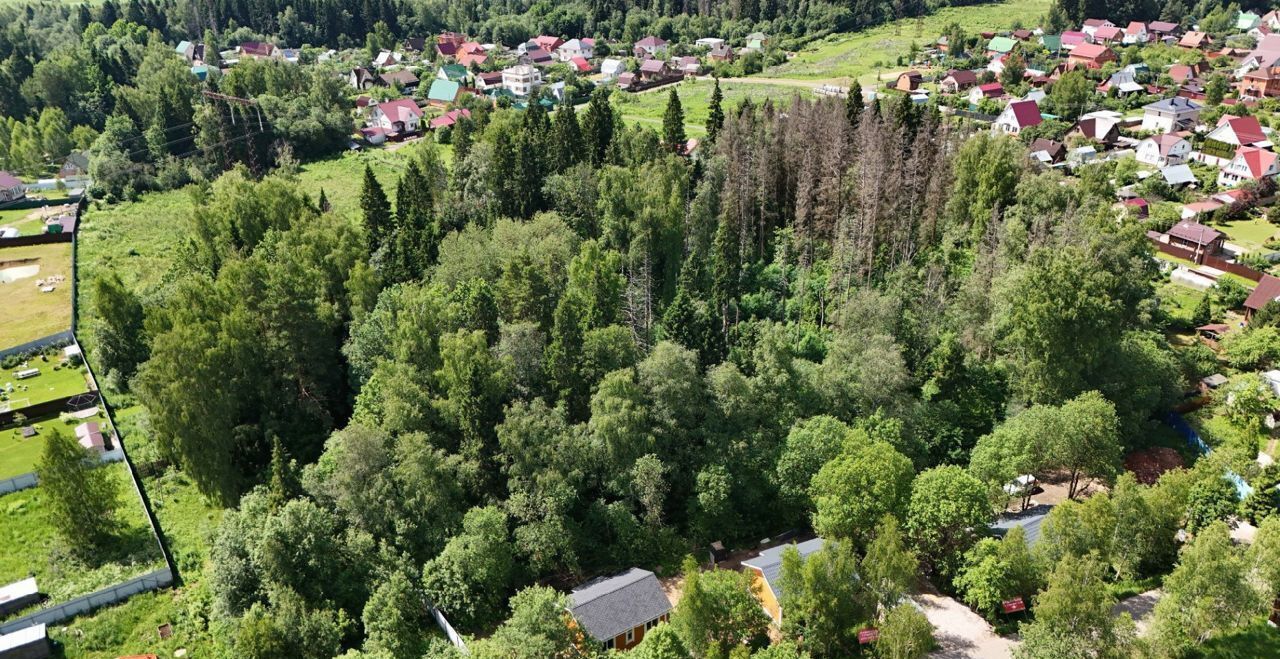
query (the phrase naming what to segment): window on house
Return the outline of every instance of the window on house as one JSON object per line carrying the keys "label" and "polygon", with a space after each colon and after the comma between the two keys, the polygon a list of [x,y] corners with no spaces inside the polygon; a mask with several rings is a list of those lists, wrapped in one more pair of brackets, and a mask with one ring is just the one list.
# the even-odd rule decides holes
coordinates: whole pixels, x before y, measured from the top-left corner
{"label": "window on house", "polygon": [[647,632],[651,630],[658,625],[660,621],[659,619],[655,619],[645,623],[645,631]]}
{"label": "window on house", "polygon": [[635,639],[635,632],[634,628],[627,630],[626,635],[626,643],[629,644],[633,643]]}
{"label": "window on house", "polygon": [[614,648],[614,639],[611,639],[603,643],[604,650],[609,650]]}

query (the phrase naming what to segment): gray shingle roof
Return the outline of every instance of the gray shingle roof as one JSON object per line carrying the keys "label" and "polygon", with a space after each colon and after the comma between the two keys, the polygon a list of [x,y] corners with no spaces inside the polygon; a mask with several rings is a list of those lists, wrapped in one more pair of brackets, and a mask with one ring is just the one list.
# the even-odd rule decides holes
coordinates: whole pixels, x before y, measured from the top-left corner
{"label": "gray shingle roof", "polygon": [[1015,527],[1021,527],[1028,547],[1033,547],[1040,537],[1042,524],[1052,507],[1048,505],[1038,505],[1017,514],[1004,515],[989,527],[995,535],[1002,537],[1010,530]]}
{"label": "gray shingle roof", "polygon": [[611,577],[602,577],[583,584],[570,593],[571,604],[570,611],[581,627],[597,640],[606,641],[668,613],[672,608],[653,572],[637,568],[632,569]]}
{"label": "gray shingle roof", "polygon": [[822,549],[825,543],[824,539],[816,538],[797,544],[786,544],[763,551],[756,557],[743,562],[742,565],[760,570],[767,584],[779,601],[782,596],[782,591],[780,581],[782,562],[782,555],[787,548],[795,547],[799,553],[802,559]]}

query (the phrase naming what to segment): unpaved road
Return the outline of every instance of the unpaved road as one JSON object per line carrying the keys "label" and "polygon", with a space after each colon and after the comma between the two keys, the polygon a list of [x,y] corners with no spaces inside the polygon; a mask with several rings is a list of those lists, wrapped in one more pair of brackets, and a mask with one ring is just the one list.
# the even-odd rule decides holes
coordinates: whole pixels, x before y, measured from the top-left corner
{"label": "unpaved road", "polygon": [[940,647],[928,656],[940,659],[1006,659],[1010,657],[1016,642],[996,635],[991,626],[982,617],[952,598],[931,594],[919,594],[911,597],[919,606],[935,629],[935,639]]}
{"label": "unpaved road", "polygon": [[1129,612],[1135,623],[1137,633],[1140,637],[1145,634],[1150,625],[1152,613],[1162,594],[1159,589],[1154,589],[1118,602],[1113,609],[1113,614],[1118,615]]}

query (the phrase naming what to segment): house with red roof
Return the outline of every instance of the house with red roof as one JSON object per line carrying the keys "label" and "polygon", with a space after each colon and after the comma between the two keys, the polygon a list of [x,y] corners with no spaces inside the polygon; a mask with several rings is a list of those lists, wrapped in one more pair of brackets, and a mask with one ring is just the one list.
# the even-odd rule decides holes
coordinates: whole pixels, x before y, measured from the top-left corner
{"label": "house with red roof", "polygon": [[1105,19],[1090,18],[1084,20],[1080,31],[1092,37],[1099,28],[1110,27],[1116,27],[1113,23]]}
{"label": "house with red roof", "polygon": [[450,127],[454,125],[462,118],[468,118],[472,115],[468,109],[463,108],[449,111],[440,116],[433,119],[429,122],[430,129],[434,130],[439,128]]}
{"label": "house with red roof", "polygon": [[657,59],[649,59],[642,62],[639,68],[639,81],[646,82],[657,81],[671,76],[671,71],[666,61]]}
{"label": "house with red roof", "polygon": [[1000,133],[1011,135],[1018,135],[1022,130],[1042,123],[1042,118],[1038,106],[1034,101],[1023,100],[1010,102],[993,123],[993,130]]}
{"label": "house with red roof", "polygon": [[1100,43],[1109,43],[1123,40],[1124,32],[1121,28],[1113,26],[1104,26],[1096,29],[1093,35],[1094,41]]}
{"label": "house with red roof", "polygon": [[1178,43],[1179,47],[1194,49],[1200,49],[1212,44],[1213,40],[1207,33],[1199,31],[1191,31],[1184,34]]}
{"label": "house with red roof", "polygon": [[489,53],[487,49],[480,44],[475,42],[466,42],[458,47],[457,63],[469,68],[474,64],[478,66],[483,64],[487,61]]}
{"label": "house with red roof", "polygon": [[1117,55],[1109,48],[1103,44],[1085,43],[1077,46],[1070,51],[1067,62],[1073,66],[1091,69],[1101,69],[1106,63],[1116,61]]}
{"label": "house with red roof", "polygon": [[668,42],[656,36],[648,36],[634,43],[633,53],[637,58],[659,57],[665,53],[668,47]]}
{"label": "house with red roof", "polygon": [[1225,240],[1225,235],[1212,228],[1193,220],[1182,220],[1171,228],[1165,233],[1165,243],[1191,250],[1195,255],[1194,261],[1200,263],[1204,255],[1211,255],[1221,251]]}
{"label": "house with red roof", "polygon": [[1265,149],[1244,146],[1237,149],[1235,157],[1220,170],[1218,178],[1218,185],[1222,187],[1233,187],[1245,181],[1260,181],[1266,178],[1275,178],[1280,172],[1280,160],[1274,152]]}
{"label": "house with red roof", "polygon": [[539,48],[543,49],[549,53],[553,52],[566,42],[560,37],[545,35],[541,35],[534,38],[533,42],[537,44]]}
{"label": "house with red roof", "polygon": [[0,171],[0,202],[9,202],[25,198],[26,194],[25,184],[15,176],[6,171]]}
{"label": "house with red roof", "polygon": [[1167,38],[1175,38],[1181,32],[1181,28],[1177,23],[1162,21],[1153,21],[1146,26],[1150,40],[1163,40]]}
{"label": "house with red roof", "polygon": [[1254,312],[1258,311],[1271,302],[1280,300],[1280,278],[1264,274],[1244,303],[1246,321],[1250,320]]}
{"label": "house with red roof", "polygon": [[577,73],[589,73],[593,68],[589,61],[585,58],[580,56],[572,57],[568,62],[569,64]]}
{"label": "house with red roof", "polygon": [[1148,42],[1149,35],[1146,24],[1136,21],[1131,21],[1124,30],[1123,39],[1123,43],[1128,44],[1139,44]]}
{"label": "house with red roof", "polygon": [[923,75],[918,71],[911,70],[900,73],[895,83],[895,89],[900,91],[909,92],[918,89],[923,81]]}
{"label": "house with red roof", "polygon": [[971,89],[968,95],[968,100],[971,105],[976,106],[984,99],[991,98],[1001,98],[1004,94],[1004,90],[1002,85],[998,82],[994,82],[976,86]]}
{"label": "house with red roof", "polygon": [[1251,116],[1239,117],[1225,115],[1220,118],[1216,127],[1206,135],[1199,151],[1193,155],[1198,160],[1210,164],[1222,166],[1234,159],[1238,148],[1242,146],[1253,146],[1263,148],[1269,148],[1271,144],[1261,127],[1256,117]]}
{"label": "house with red roof", "polygon": [[942,79],[939,84],[940,91],[944,93],[956,93],[970,88],[977,84],[977,76],[975,72],[971,70],[959,69],[948,71],[947,76]]}
{"label": "house with red roof", "polygon": [[1090,36],[1084,32],[1074,31],[1064,31],[1061,35],[1060,42],[1063,49],[1068,51],[1083,43],[1090,43]]}
{"label": "house with red roof", "polygon": [[283,53],[273,44],[264,42],[251,41],[240,43],[236,50],[239,57],[243,59],[267,59],[284,60]]}
{"label": "house with red roof", "polygon": [[395,100],[383,102],[373,107],[370,118],[370,126],[382,128],[389,136],[406,135],[413,134],[418,132],[423,115],[422,111],[414,100],[410,98],[403,98]]}

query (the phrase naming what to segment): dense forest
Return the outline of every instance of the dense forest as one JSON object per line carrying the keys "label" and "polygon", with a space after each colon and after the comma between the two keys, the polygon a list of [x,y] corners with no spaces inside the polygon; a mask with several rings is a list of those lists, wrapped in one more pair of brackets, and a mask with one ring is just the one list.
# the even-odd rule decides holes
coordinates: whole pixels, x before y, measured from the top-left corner
{"label": "dense forest", "polygon": [[[561,621],[562,590],[588,577],[635,565],[676,573],[684,556],[716,540],[739,547],[787,529],[811,528],[834,543],[823,559],[789,567],[791,609],[782,644],[768,645],[762,615],[736,573],[685,567],[685,605],[636,651],[641,657],[838,657],[857,652],[853,621],[878,621],[902,656],[919,656],[919,615],[894,605],[921,574],[986,613],[1011,593],[1057,593],[1083,582],[1094,606],[1108,610],[1108,582],[1165,574],[1175,566],[1174,533],[1193,528],[1204,560],[1230,561],[1240,581],[1272,546],[1270,521],[1255,558],[1211,548],[1235,507],[1220,470],[1249,456],[1231,445],[1152,486],[1119,476],[1121,453],[1156,442],[1158,418],[1208,368],[1201,352],[1172,352],[1159,334],[1169,321],[1152,291],[1158,275],[1140,224],[1115,218],[1107,163],[1074,180],[1029,169],[1017,140],[967,132],[911,102],[793,101],[712,108],[705,147],[688,159],[679,100],[672,93],[663,132],[623,125],[602,89],[581,113],[478,109],[455,128],[450,168],[430,144],[421,146],[393,191],[366,171],[357,225],[298,191],[288,165],[258,181],[241,168],[191,190],[198,202],[166,283],[144,299],[110,278],[95,286],[95,345],[111,386],[132,392],[147,409],[142,428],[206,496],[230,508],[211,542],[207,625],[238,655],[326,657],[356,647],[374,656],[449,656],[453,649],[429,634],[428,601],[464,631],[489,637],[471,645],[479,657],[579,656]],[[981,530],[1008,501],[1000,486],[1029,470],[1068,473],[1072,483],[1113,483],[1115,490],[1056,508],[1034,553],[1019,539],[983,540]],[[1046,609],[1028,647],[1054,648],[1072,633],[1068,606]],[[1187,603],[1170,597],[1155,655],[1180,654],[1194,643],[1173,620]],[[1119,652],[1135,641],[1106,614],[1096,646]],[[1250,502],[1260,523],[1277,502]],[[1264,597],[1231,608],[1247,619]],[[847,610],[826,611],[833,587]]]}

